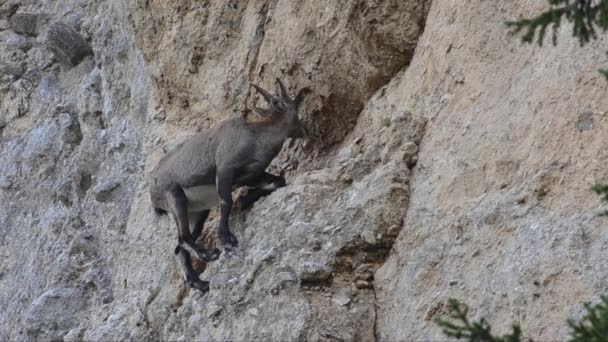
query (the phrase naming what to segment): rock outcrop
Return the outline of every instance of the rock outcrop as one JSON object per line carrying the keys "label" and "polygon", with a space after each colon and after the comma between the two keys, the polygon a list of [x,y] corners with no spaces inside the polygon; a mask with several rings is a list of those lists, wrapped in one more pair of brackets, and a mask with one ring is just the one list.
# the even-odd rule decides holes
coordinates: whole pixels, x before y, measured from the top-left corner
{"label": "rock outcrop", "polygon": [[[581,49],[564,26],[557,48],[523,47],[501,23],[542,9],[544,3],[405,1],[209,1],[117,0],[112,2],[8,0],[0,4],[0,256],[0,340],[419,340],[435,340],[443,337],[431,319],[443,313],[447,297],[462,298],[499,330],[518,320],[534,339],[563,339],[568,335],[564,320],[581,316],[582,304],[605,292],[608,269],[601,257],[608,242],[605,218],[597,217],[598,201],[589,191],[590,184],[608,180],[606,173],[606,82],[597,71],[604,59],[606,39]],[[191,134],[231,116],[243,115],[256,120],[247,108],[257,103],[249,85],[256,82],[269,89],[275,77],[283,78],[291,89],[309,87],[312,91],[300,113],[313,136],[307,141],[289,141],[270,169],[287,175],[288,186],[257,202],[251,209],[233,214],[230,224],[241,244],[208,265],[194,264],[212,289],[205,295],[184,286],[173,251],[177,239],[172,219],[153,213],[148,196],[148,175],[163,154]],[[214,245],[218,213],[211,213],[200,244]]]}

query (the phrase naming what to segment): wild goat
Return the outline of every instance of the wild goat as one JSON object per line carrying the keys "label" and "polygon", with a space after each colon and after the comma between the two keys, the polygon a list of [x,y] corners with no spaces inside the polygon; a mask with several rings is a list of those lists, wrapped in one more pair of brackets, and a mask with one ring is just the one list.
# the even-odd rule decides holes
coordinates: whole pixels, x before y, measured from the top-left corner
{"label": "wild goat", "polygon": [[251,108],[254,112],[267,119],[259,122],[249,122],[242,118],[229,119],[208,130],[198,133],[179,145],[162,158],[153,173],[150,189],[151,201],[157,213],[170,213],[175,219],[178,235],[178,245],[175,250],[179,257],[181,269],[187,284],[204,292],[209,289],[209,282],[200,280],[192,267],[190,256],[193,255],[203,261],[212,261],[218,258],[220,253],[219,249],[206,249],[198,247],[196,243],[211,208],[217,204],[219,194],[221,215],[218,232],[219,238],[224,246],[237,247],[237,239],[228,226],[230,213],[233,205],[232,196],[233,189],[243,186],[253,187],[245,194],[237,199],[238,208],[244,209],[252,205],[258,199],[286,185],[285,178],[267,173],[265,169],[279,152],[287,138],[302,138],[306,136],[306,129],[298,117],[298,108],[308,88],[301,89],[295,99],[291,100],[283,83],[277,78],[278,96],[273,96],[257,85],[252,85],[264,98],[269,104],[269,109]]}

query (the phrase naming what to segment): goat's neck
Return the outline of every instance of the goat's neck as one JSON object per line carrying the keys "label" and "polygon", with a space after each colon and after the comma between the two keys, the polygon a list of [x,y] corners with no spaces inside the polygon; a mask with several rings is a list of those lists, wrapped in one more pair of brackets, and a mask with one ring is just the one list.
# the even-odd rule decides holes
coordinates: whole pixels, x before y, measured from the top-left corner
{"label": "goat's neck", "polygon": [[267,137],[267,141],[269,144],[282,146],[288,136],[288,131],[289,126],[287,121],[285,117],[271,117],[263,126],[263,131]]}

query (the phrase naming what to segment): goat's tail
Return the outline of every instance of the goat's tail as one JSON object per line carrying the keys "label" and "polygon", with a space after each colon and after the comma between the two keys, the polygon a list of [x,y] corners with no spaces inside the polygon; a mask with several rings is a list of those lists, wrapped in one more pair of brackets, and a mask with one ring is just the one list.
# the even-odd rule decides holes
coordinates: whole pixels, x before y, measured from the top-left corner
{"label": "goat's tail", "polygon": [[163,209],[159,208],[154,208],[154,212],[158,215],[163,215],[167,214],[167,211]]}

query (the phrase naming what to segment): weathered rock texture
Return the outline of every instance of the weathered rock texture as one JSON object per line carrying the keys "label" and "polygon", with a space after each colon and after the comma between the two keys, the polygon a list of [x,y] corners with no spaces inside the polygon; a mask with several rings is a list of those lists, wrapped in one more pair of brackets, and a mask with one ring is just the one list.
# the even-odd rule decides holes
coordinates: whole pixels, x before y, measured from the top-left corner
{"label": "weathered rock texture", "polygon": [[[379,1],[188,1],[124,0],[93,2],[83,0],[7,1],[0,4],[0,303],[0,340],[387,340],[438,339],[442,336],[431,320],[442,313],[448,296],[467,300],[476,315],[485,316],[501,331],[515,319],[536,339],[562,339],[568,334],[563,320],[582,315],[581,302],[595,299],[608,288],[608,267],[602,258],[608,243],[605,219],[594,216],[598,201],[589,191],[590,184],[607,180],[606,83],[596,71],[604,60],[605,39],[581,50],[564,27],[558,48],[523,47],[500,23],[544,8],[542,0],[523,5],[515,2]],[[313,136],[307,141],[289,141],[271,169],[288,174],[288,185],[243,212],[235,212],[230,223],[241,245],[209,265],[197,265],[212,288],[206,296],[184,287],[173,252],[176,240],[172,219],[154,215],[147,194],[147,175],[165,151],[193,133],[232,115],[248,115],[247,107],[261,101],[251,93],[250,81],[271,89],[278,75],[293,89],[308,86],[312,91],[300,113]],[[211,215],[202,244],[214,245],[217,214]]]}
{"label": "weathered rock texture", "polygon": [[608,245],[607,219],[597,217],[598,199],[590,190],[591,184],[608,181],[606,94],[608,84],[596,70],[604,65],[607,42],[605,37],[581,49],[568,26],[561,28],[558,47],[523,47],[499,23],[542,11],[543,0],[526,4],[515,2],[465,2],[445,4],[438,1],[432,5],[424,34],[419,42],[413,62],[407,70],[393,80],[380,101],[386,106],[405,106],[427,120],[427,132],[422,141],[411,185],[411,199],[403,227],[389,259],[375,275],[379,313],[378,328],[380,339],[439,339],[441,335],[431,319],[441,313],[446,299],[451,296],[465,301],[475,308],[473,314],[490,320],[499,331],[508,329],[512,321],[519,321],[532,338],[540,340],[564,340],[568,335],[567,318],[580,318],[583,312],[582,302],[595,300],[608,289],[608,264],[601,261]]}

